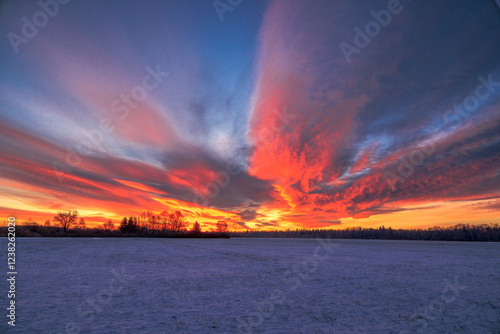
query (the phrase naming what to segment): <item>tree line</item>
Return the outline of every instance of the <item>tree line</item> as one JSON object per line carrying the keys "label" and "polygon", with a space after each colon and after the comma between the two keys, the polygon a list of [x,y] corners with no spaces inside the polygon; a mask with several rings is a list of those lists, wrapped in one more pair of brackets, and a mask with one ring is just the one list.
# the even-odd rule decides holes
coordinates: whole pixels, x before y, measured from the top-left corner
{"label": "tree line", "polygon": [[[165,210],[157,214],[150,211],[144,211],[138,216],[132,216],[123,218],[119,227],[119,230],[125,233],[137,233],[158,232],[169,233],[174,235],[178,235],[183,232],[202,233],[201,225],[196,221],[189,232],[187,228],[189,224],[181,211],[176,211],[172,213],[169,213]],[[228,223],[220,221],[216,224],[216,228],[215,232],[220,233],[228,233]]]}
{"label": "tree line", "polygon": [[[23,225],[17,226],[17,231],[19,236],[37,236],[52,237],[52,236],[115,237],[126,236],[131,237],[135,236],[148,237],[219,237],[228,238],[228,224],[223,221],[216,222],[215,231],[203,232],[201,226],[197,221],[188,230],[189,223],[180,210],[170,213],[165,210],[157,214],[150,211],[144,211],[137,216],[124,217],[116,230],[115,225],[111,220],[104,223],[99,227],[95,228],[87,228],[85,219],[79,216],[78,211],[74,210],[68,211],[60,212],[52,219],[53,225],[49,219],[41,226],[30,219]],[[2,234],[6,231],[1,230]]]}
{"label": "tree line", "polygon": [[[323,238],[346,239],[377,239],[400,240],[470,241],[500,241],[500,224],[485,224],[477,225],[463,224],[447,227],[435,227],[424,229],[395,229],[382,226],[377,228],[369,228],[355,227],[344,229],[306,229],[262,231],[229,232],[227,223],[223,221],[218,221],[214,232],[203,232],[201,226],[197,221],[188,230],[189,223],[180,210],[169,213],[166,209],[157,214],[151,211],[144,211],[138,215],[123,218],[117,229],[111,220],[103,223],[101,227],[88,229],[84,218],[80,217],[76,209],[63,212],[58,212],[53,220],[54,226],[48,219],[42,227],[29,219],[24,226],[17,226],[16,231],[21,236],[81,236],[104,237],[131,237],[135,236],[150,237],[247,237],[274,238]],[[7,230],[4,226],[0,231],[0,235],[7,235]]]}
{"label": "tree line", "polygon": [[370,228],[354,227],[341,230],[325,229],[302,229],[279,231],[256,231],[236,232],[231,233],[232,237],[284,238],[322,238],[345,239],[376,239],[399,240],[424,240],[447,241],[491,241],[496,242],[500,241],[500,228],[499,224],[485,224],[479,225],[459,224],[451,227],[435,227],[424,229],[399,229],[387,228],[383,226],[378,228]]}

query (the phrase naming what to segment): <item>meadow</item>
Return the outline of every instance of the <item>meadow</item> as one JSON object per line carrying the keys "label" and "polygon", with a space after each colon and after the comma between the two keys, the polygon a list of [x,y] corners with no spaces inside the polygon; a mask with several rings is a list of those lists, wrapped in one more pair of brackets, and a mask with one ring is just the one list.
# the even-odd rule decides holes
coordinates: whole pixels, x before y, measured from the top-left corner
{"label": "meadow", "polygon": [[[27,333],[332,333],[498,333],[500,326],[500,244],[487,242],[477,243],[426,241],[244,238],[214,239],[93,238],[18,238],[16,242],[17,256],[16,327],[7,326],[6,319],[0,323],[1,332]],[[0,291],[8,291],[7,281],[1,280]],[[5,252],[0,252],[0,262],[7,263]],[[7,247],[6,239],[2,239],[0,247]]]}

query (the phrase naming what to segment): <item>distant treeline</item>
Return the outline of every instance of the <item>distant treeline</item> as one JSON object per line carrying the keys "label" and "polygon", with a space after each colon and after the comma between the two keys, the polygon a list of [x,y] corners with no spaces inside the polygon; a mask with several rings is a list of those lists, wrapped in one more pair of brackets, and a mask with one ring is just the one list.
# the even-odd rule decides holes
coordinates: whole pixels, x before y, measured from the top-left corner
{"label": "distant treeline", "polygon": [[[410,240],[463,241],[500,241],[500,224],[485,224],[479,225],[461,224],[450,227],[436,227],[424,229],[393,229],[389,227],[370,228],[354,227],[341,230],[327,229],[302,229],[278,231],[259,231],[229,232],[227,223],[220,220],[210,232],[203,232],[200,224],[196,221],[188,231],[189,224],[181,212],[177,211],[170,213],[165,210],[157,214],[147,210],[136,216],[124,217],[117,228],[111,220],[102,224],[99,228],[87,228],[85,218],[80,218],[78,212],[74,210],[64,212],[60,212],[53,218],[53,222],[46,220],[44,224],[40,225],[30,219],[23,225],[16,225],[16,236],[25,237],[147,237],[170,238],[219,238],[242,237],[277,238],[316,238]],[[0,236],[7,237],[7,227],[0,227]]]}
{"label": "distant treeline", "polygon": [[349,228],[342,230],[303,229],[280,231],[262,231],[230,232],[232,237],[284,238],[323,238],[346,239],[375,239],[398,240],[424,240],[447,241],[500,241],[500,226],[496,224],[471,225],[467,224],[461,224],[450,227],[436,227],[425,229],[395,229],[382,227],[376,228],[363,228],[359,227]]}

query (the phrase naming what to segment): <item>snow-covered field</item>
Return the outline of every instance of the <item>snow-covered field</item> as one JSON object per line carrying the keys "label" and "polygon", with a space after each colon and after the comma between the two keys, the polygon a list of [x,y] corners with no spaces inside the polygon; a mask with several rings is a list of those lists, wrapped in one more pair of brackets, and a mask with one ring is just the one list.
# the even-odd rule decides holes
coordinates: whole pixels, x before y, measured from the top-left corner
{"label": "snow-covered field", "polygon": [[[480,243],[412,241],[346,240],[322,241],[311,239],[124,239],[17,239],[16,328],[8,327],[6,314],[8,285],[4,278],[0,284],[1,306],[5,315],[1,316],[0,333],[305,333],[500,333],[500,243]],[[0,265],[7,273],[7,243],[5,239],[0,242]]]}

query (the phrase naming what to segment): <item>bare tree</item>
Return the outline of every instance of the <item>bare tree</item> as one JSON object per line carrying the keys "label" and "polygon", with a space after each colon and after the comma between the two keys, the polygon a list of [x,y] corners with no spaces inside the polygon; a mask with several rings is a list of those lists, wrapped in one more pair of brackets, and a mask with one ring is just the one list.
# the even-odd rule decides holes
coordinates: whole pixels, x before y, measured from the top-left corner
{"label": "bare tree", "polygon": [[51,226],[50,220],[48,219],[47,219],[44,224],[44,226],[49,227]]}
{"label": "bare tree", "polygon": [[56,225],[62,227],[64,231],[77,225],[78,221],[78,211],[74,210],[70,210],[66,212],[58,212],[58,213],[53,219],[56,223]]}
{"label": "bare tree", "polygon": [[158,215],[159,219],[159,224],[161,225],[161,229],[164,230],[166,230],[169,226],[169,216],[170,216],[167,210],[164,210]]}
{"label": "bare tree", "polygon": [[86,223],[84,218],[82,218],[84,217],[80,218],[79,223],[78,221],[77,227],[81,229],[85,229],[86,227]]}
{"label": "bare tree", "polygon": [[113,224],[112,220],[107,221],[109,222],[103,223],[103,228],[106,230],[113,230],[114,228],[114,222]]}
{"label": "bare tree", "polygon": [[147,227],[148,223],[148,213],[147,211],[143,211],[138,217],[138,226],[143,227]]}
{"label": "bare tree", "polygon": [[150,218],[150,229],[155,230],[160,229],[160,225],[161,227],[159,216],[153,214]]}
{"label": "bare tree", "polygon": [[139,216],[141,223],[139,224],[151,230],[157,229],[157,228],[159,224],[159,217],[154,214],[154,212],[147,210],[149,211],[143,211]]}
{"label": "bare tree", "polygon": [[169,219],[169,229],[173,231],[177,234],[178,232],[186,229],[187,225],[187,221],[186,221],[184,216],[183,215],[180,211],[175,211],[174,213],[170,214]]}
{"label": "bare tree", "polygon": [[220,233],[224,233],[228,232],[228,224],[226,222],[222,221],[218,221],[216,225],[216,231]]}

